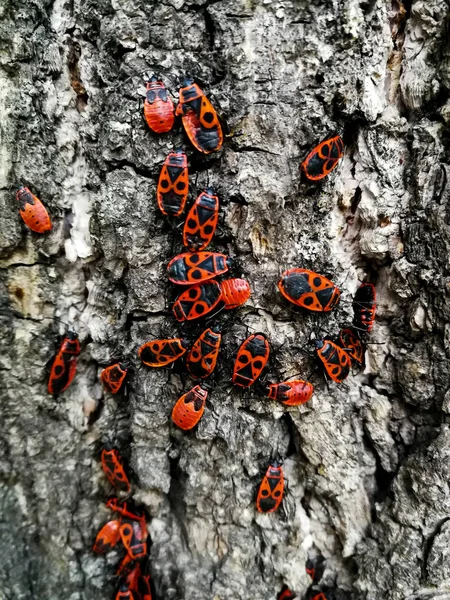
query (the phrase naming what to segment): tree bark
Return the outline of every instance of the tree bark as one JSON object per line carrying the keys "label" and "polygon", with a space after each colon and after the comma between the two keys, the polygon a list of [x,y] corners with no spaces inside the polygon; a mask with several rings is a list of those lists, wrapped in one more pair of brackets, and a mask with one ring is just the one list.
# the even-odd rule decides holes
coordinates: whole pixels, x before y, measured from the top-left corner
{"label": "tree bark", "polygon": [[[308,555],[320,550],[327,560],[323,583],[349,598],[399,600],[450,598],[448,548],[450,540],[449,321],[450,308],[449,93],[448,3],[443,0],[221,0],[217,1],[67,0],[7,0],[1,8],[0,105],[2,140],[0,183],[2,437],[1,450],[0,599],[113,599],[118,552],[96,557],[91,550],[96,533],[112,514],[103,505],[110,490],[99,465],[100,447],[109,440],[122,450],[133,470],[133,494],[150,512],[150,565],[157,598],[168,600],[273,600],[285,582],[303,598],[311,581],[303,569]],[[235,273],[249,279],[254,294],[246,306],[218,317],[224,328],[223,354],[203,419],[195,431],[186,434],[170,424],[172,405],[192,384],[183,370],[151,370],[141,365],[136,350],[147,339],[182,334],[192,339],[194,330],[177,326],[169,308],[175,293],[165,279],[165,265],[182,248],[180,229],[161,216],[154,200],[159,169],[170,149],[188,147],[192,197],[208,182],[219,189],[223,215],[213,247],[236,258]],[[160,72],[174,95],[185,74],[193,76],[205,90],[230,128],[223,150],[206,158],[190,149],[179,125],[168,135],[156,136],[147,129],[141,115],[146,76]],[[334,335],[352,319],[351,299],[361,279],[376,282],[379,308],[364,367],[342,384],[326,386],[307,351],[312,335]],[[255,392],[233,390],[230,381],[233,356],[249,330],[266,332],[273,348],[267,381],[309,374],[317,389],[311,402],[289,410]],[[299,266],[332,276],[343,292],[339,308],[325,316],[296,313],[284,306],[275,287],[282,269]],[[55,350],[55,337],[71,327],[79,333],[84,347],[74,384],[56,400],[47,394],[45,365]],[[317,186],[300,180],[299,164],[314,145],[336,129],[344,130],[345,156],[337,170]],[[254,509],[255,491],[270,460],[282,456],[289,487],[281,512],[261,516]],[[48,205],[55,227],[49,236],[33,235],[20,221],[13,187],[26,184]],[[125,398],[103,393],[98,377],[103,365],[126,356],[134,366]]]}

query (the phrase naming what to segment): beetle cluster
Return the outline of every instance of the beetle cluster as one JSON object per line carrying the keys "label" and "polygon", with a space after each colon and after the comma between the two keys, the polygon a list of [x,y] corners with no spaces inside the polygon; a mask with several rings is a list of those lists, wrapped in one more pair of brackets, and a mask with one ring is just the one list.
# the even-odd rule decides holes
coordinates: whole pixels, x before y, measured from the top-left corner
{"label": "beetle cluster", "polygon": [[[199,194],[189,210],[183,226],[182,241],[186,251],[171,259],[167,267],[168,281],[182,289],[171,310],[178,323],[188,323],[242,306],[252,296],[248,281],[237,277],[218,279],[230,271],[232,263],[227,255],[206,250],[213,239],[218,222],[219,199],[213,188],[209,187]],[[143,343],[137,352],[141,362],[150,368],[171,366],[181,358],[185,358],[188,373],[197,383],[177,400],[172,411],[172,422],[185,432],[196,426],[203,415],[209,392],[203,382],[211,376],[217,364],[222,338],[221,328],[213,324],[202,331],[192,344],[184,337],[154,339]],[[217,113],[198,85],[191,80],[185,80],[179,92],[179,103],[176,109],[161,79],[153,75],[148,83],[143,116],[154,133],[166,133],[172,129],[176,116],[180,116],[187,136],[195,149],[204,155],[220,150],[223,142],[223,133]],[[93,548],[96,553],[104,553],[121,543],[126,552],[116,573],[122,578],[116,600],[151,600],[150,579],[142,563],[148,552],[147,520],[144,510],[135,506],[131,499],[119,501],[116,497],[108,499],[107,505],[119,516],[105,524],[98,534]],[[364,335],[371,331],[375,314],[375,287],[365,282],[358,290],[353,300],[354,316],[353,326],[341,330],[338,342],[326,339],[316,341],[316,352],[329,378],[340,384],[348,376],[352,363],[363,364]],[[294,268],[284,272],[278,284],[279,291],[291,303],[308,311],[329,312],[337,305],[340,295],[338,287],[326,277],[305,269]],[[183,149],[176,149],[167,156],[160,172],[156,194],[156,202],[162,214],[168,218],[180,217],[185,209],[189,191],[188,159]],[[233,385],[247,390],[259,379],[269,360],[270,346],[267,337],[261,333],[254,333],[244,340],[237,351],[232,374]],[[80,346],[76,332],[68,332],[54,358],[48,382],[48,392],[56,395],[67,389],[75,375]],[[301,169],[308,180],[319,181],[334,169],[343,155],[344,145],[338,134],[324,141],[311,151],[301,165]],[[281,464],[277,462],[269,465],[257,492],[256,509],[264,514],[276,511],[282,502],[285,482]],[[297,406],[309,401],[315,389],[311,383],[301,378],[265,385],[264,395],[286,406]],[[42,202],[23,186],[17,193],[20,214],[28,227],[34,232],[45,233],[52,229],[51,220]],[[109,481],[118,491],[128,496],[131,488],[120,454],[114,448],[103,448],[102,466]],[[100,376],[105,390],[116,395],[123,387],[129,372],[128,362],[117,362],[103,369]],[[292,600],[296,596],[285,586],[278,596],[278,600]],[[324,593],[320,592],[313,600],[331,600]]]}
{"label": "beetle cluster", "polygon": [[[120,580],[116,600],[152,600],[152,596],[150,584],[150,576],[147,572],[148,562],[144,562],[148,556],[148,547],[149,541],[147,527],[147,518],[144,510],[136,506],[132,499],[119,501],[117,497],[110,497],[105,505],[117,514],[116,518],[107,522],[98,533],[92,550],[98,554],[104,554],[114,548],[120,541],[125,551],[116,573]],[[129,478],[125,470],[122,458],[117,449],[107,446],[102,450],[101,462],[103,470],[110,484],[115,488],[116,492],[128,495],[131,489]]]}
{"label": "beetle cluster", "polygon": [[[315,343],[317,355],[328,377],[337,383],[341,383],[348,377],[352,364],[363,364],[365,348],[363,336],[371,331],[374,323],[376,306],[376,292],[373,284],[365,282],[358,289],[353,299],[353,306],[354,314],[353,325],[342,329],[336,342],[328,339],[317,339]],[[323,275],[304,269],[294,268],[284,272],[278,284],[278,288],[282,294],[289,302],[306,310],[317,312],[330,312],[339,302],[340,292],[337,286]]]}

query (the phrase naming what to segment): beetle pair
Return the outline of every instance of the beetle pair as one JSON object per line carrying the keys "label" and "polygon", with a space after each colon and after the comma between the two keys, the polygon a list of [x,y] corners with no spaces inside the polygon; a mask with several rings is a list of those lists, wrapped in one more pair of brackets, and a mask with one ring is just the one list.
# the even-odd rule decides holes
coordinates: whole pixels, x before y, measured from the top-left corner
{"label": "beetle pair", "polygon": [[[187,368],[190,374],[195,378],[203,379],[211,375],[216,365],[222,337],[218,326],[204,330],[187,354]],[[151,367],[163,367],[171,364],[183,356],[188,350],[189,344],[187,340],[180,338],[175,338],[171,339],[164,339],[147,342],[140,347],[138,354],[144,364]]]}
{"label": "beetle pair", "polygon": [[192,145],[201,153],[208,154],[220,149],[223,143],[223,132],[216,111],[199,86],[190,79],[186,78],[179,92],[179,103],[175,112],[173,103],[161,79],[153,76],[147,84],[147,91],[144,106],[144,116],[149,127],[156,133],[165,133],[172,129],[175,116],[181,116],[184,129]]}
{"label": "beetle pair", "polygon": [[115,498],[111,498],[107,503],[107,507],[119,513],[119,518],[108,522],[100,531],[97,536],[93,549],[97,553],[104,553],[111,549],[121,540],[130,558],[133,560],[144,557],[147,552],[147,546],[146,541],[148,536],[146,520],[145,516],[143,512],[131,507],[132,503],[130,501],[120,502]]}
{"label": "beetle pair", "polygon": [[325,371],[333,381],[340,383],[346,379],[349,373],[353,362],[363,365],[365,348],[359,332],[366,333],[371,331],[374,323],[376,307],[376,292],[373,284],[365,282],[358,289],[353,299],[354,316],[353,325],[340,331],[339,345],[327,339],[316,341],[316,349],[318,357],[322,361]]}

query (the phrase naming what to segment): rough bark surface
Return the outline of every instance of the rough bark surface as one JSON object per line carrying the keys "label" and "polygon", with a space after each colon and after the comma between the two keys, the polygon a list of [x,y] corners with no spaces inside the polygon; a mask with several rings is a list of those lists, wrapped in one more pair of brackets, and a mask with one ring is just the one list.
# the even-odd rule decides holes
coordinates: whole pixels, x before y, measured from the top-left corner
{"label": "rough bark surface", "polygon": [[[448,560],[450,504],[449,355],[450,274],[449,101],[450,71],[448,41],[449,5],[443,0],[276,0],[162,1],[124,0],[7,0],[0,6],[1,223],[1,451],[0,597],[7,599],[112,599],[118,555],[93,556],[90,545],[109,514],[103,503],[110,490],[100,469],[99,450],[107,439],[122,448],[134,471],[135,495],[151,513],[151,570],[157,597],[167,600],[273,600],[285,581],[302,598],[310,582],[303,568],[309,551],[321,550],[328,562],[323,582],[356,598],[371,600],[450,598],[450,569]],[[187,435],[170,425],[171,407],[190,382],[184,373],[145,369],[137,361],[136,350],[147,338],[179,332],[168,308],[174,295],[163,274],[168,260],[181,249],[180,230],[158,214],[154,196],[159,167],[170,150],[186,143],[180,128],[159,138],[147,130],[141,115],[145,76],[160,71],[174,92],[186,72],[202,83],[233,133],[220,152],[205,159],[190,151],[190,173],[219,187],[223,218],[214,246],[236,258],[237,268],[252,284],[253,296],[246,307],[218,318],[225,324],[224,350],[216,383],[198,430]],[[368,277],[377,284],[378,312],[365,370],[328,389],[317,371],[311,375],[317,391],[308,405],[288,410],[254,393],[237,393],[230,385],[232,357],[248,329],[267,332],[274,347],[268,380],[313,372],[314,361],[306,352],[311,334],[334,334],[352,318],[351,299],[359,281]],[[332,276],[344,292],[339,308],[323,318],[295,313],[281,304],[276,284],[281,269],[300,265]],[[84,346],[75,382],[57,401],[47,394],[45,365],[54,352],[55,337],[70,326],[79,332]],[[300,182],[298,163],[315,143],[340,126],[346,131],[346,155],[339,168],[320,186]],[[260,516],[254,509],[254,493],[269,460],[284,455],[289,488],[282,513]],[[26,184],[49,206],[55,228],[47,238],[31,234],[19,219],[13,186]],[[103,394],[98,377],[102,364],[127,355],[135,368],[125,399]]]}

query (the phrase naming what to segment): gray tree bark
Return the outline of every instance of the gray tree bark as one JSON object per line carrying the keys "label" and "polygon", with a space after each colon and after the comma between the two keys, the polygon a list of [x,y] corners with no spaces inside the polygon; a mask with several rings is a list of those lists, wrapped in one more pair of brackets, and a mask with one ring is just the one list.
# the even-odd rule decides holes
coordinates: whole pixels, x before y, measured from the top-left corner
{"label": "gray tree bark", "polygon": [[[323,583],[359,599],[450,598],[449,379],[450,248],[449,168],[450,73],[448,39],[449,5],[443,0],[221,0],[217,1],[67,0],[5,0],[0,8],[1,222],[1,444],[0,599],[112,599],[118,553],[95,557],[90,550],[97,531],[111,514],[103,504],[110,490],[100,468],[99,451],[106,439],[120,446],[133,468],[134,495],[151,513],[151,570],[157,597],[169,600],[273,600],[284,582],[302,598],[311,582],[303,569],[309,552],[320,550],[328,561]],[[168,260],[181,249],[179,229],[169,226],[156,209],[155,192],[160,165],[170,150],[186,143],[180,128],[160,138],[150,133],[141,117],[145,75],[160,71],[173,91],[187,72],[201,82],[233,132],[220,152],[205,159],[190,151],[190,174],[219,187],[224,219],[214,246],[237,258],[238,268],[251,284],[254,294],[246,307],[218,318],[226,324],[224,351],[216,383],[197,431],[185,434],[170,424],[173,403],[190,386],[186,374],[141,367],[135,351],[146,340],[179,332],[168,308],[174,296],[163,275]],[[290,410],[254,393],[237,393],[230,385],[232,357],[248,328],[268,333],[273,347],[269,380],[311,373],[314,362],[305,351],[312,333],[335,335],[352,317],[351,299],[360,279],[377,282],[378,311],[364,370],[328,389],[317,371],[311,375],[317,389],[311,403]],[[332,276],[343,292],[339,308],[323,318],[293,313],[280,303],[276,285],[281,269],[300,265]],[[75,383],[56,400],[47,394],[45,364],[54,352],[54,338],[72,326],[80,333],[83,348]],[[298,164],[316,142],[343,125],[348,141],[342,164],[321,186],[301,183]],[[284,456],[289,488],[281,513],[260,516],[254,509],[254,493],[272,457]],[[30,233],[20,220],[12,186],[26,184],[50,207],[54,231],[44,238]],[[103,393],[98,377],[102,364],[127,355],[135,367],[125,399]]]}

